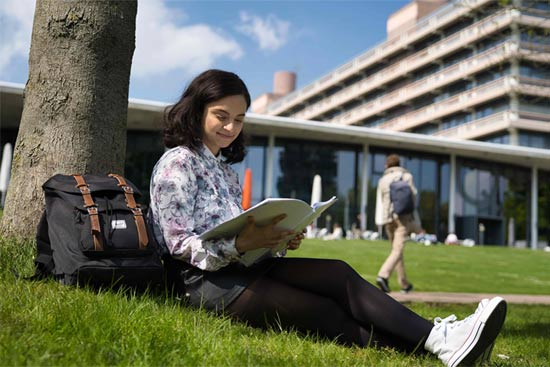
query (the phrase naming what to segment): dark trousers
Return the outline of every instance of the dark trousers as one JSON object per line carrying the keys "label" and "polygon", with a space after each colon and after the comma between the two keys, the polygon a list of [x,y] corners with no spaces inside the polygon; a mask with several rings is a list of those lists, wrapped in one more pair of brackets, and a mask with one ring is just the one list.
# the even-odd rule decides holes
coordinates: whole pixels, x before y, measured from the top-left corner
{"label": "dark trousers", "polygon": [[296,330],[305,333],[315,333],[347,345],[390,347],[409,352],[413,351],[424,352],[424,343],[432,328],[432,323],[421,317],[386,294],[365,280],[346,263],[338,260],[299,258],[283,258],[275,260],[270,270],[260,276],[245,289],[226,309],[227,313],[253,326],[262,328],[273,326]]}

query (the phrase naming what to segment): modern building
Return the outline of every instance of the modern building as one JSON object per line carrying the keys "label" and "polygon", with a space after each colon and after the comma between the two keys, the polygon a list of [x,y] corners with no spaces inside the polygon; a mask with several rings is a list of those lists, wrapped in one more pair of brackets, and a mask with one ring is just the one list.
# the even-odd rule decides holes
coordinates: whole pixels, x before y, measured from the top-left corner
{"label": "modern building", "polygon": [[[536,248],[546,247],[550,240],[550,150],[543,149],[429,136],[363,127],[252,114],[246,116],[245,131],[250,137],[249,153],[243,162],[234,166],[243,179],[245,168],[251,168],[253,179],[252,202],[256,203],[267,197],[295,197],[310,202],[313,177],[318,173],[322,178],[322,199],[338,196],[338,202],[327,211],[331,218],[324,216],[317,222],[321,226],[329,226],[337,222],[346,230],[350,230],[354,225],[364,230],[377,231],[374,221],[376,182],[383,172],[386,153],[399,153],[405,165],[414,175],[419,192],[419,210],[424,228],[429,233],[436,233],[441,240],[449,232],[456,232],[459,238],[470,238],[479,243]],[[166,103],[130,99],[129,103],[126,175],[146,194],[153,165],[164,151],[160,137],[160,123]],[[0,144],[15,144],[22,107],[24,86],[0,82]]]}
{"label": "modern building", "polygon": [[546,0],[414,0],[390,16],[387,22],[387,39],[369,50],[306,86],[289,93],[284,93],[296,83],[286,74],[275,75],[275,83],[286,85],[254,100],[253,111],[270,115],[328,122],[344,125],[374,127],[386,130],[543,148],[550,148],[550,2]]}
{"label": "modern building", "polygon": [[[254,100],[252,110],[261,113],[246,116],[245,130],[250,137],[250,149],[245,161],[234,166],[243,178],[245,168],[252,168],[254,204],[268,197],[294,197],[310,202],[313,177],[318,173],[322,178],[323,200],[336,196],[340,199],[317,224],[329,227],[338,222],[347,232],[354,226],[364,230],[377,231],[374,221],[376,184],[384,169],[385,156],[389,153],[399,153],[405,167],[413,173],[419,192],[419,209],[424,229],[442,239],[450,232],[456,232],[459,238],[470,238],[479,243],[537,248],[550,244],[550,65],[550,5],[549,1],[505,0],[422,1],[416,0],[392,15],[387,24],[387,40],[314,82],[295,91],[296,75],[288,72],[277,72],[273,91]],[[153,165],[164,151],[160,137],[162,114],[167,103],[129,99],[126,175],[146,193]],[[0,144],[15,143],[23,102],[23,85],[0,82]]]}

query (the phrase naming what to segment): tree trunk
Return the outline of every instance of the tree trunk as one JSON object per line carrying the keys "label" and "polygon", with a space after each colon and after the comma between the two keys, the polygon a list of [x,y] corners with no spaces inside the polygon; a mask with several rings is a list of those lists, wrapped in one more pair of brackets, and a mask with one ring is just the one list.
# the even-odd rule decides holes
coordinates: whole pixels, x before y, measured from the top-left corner
{"label": "tree trunk", "polygon": [[37,0],[33,28],[29,60],[29,77],[25,90],[24,106],[13,158],[11,182],[8,190],[0,231],[4,237],[30,238],[35,235],[37,223],[44,206],[44,198],[41,186],[51,175],[58,174],[123,172],[125,155],[129,80],[132,57],[135,46],[135,21],[138,1]]}

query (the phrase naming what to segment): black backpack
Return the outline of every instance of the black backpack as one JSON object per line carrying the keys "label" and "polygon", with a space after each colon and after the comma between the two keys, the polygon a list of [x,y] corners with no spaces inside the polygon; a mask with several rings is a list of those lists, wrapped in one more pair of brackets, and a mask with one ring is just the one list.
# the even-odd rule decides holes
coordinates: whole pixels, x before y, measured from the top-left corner
{"label": "black backpack", "polygon": [[403,174],[399,179],[394,181],[390,185],[390,200],[393,205],[393,213],[400,215],[410,214],[413,213],[415,207],[414,198],[411,186],[407,182],[403,180]]}
{"label": "black backpack", "polygon": [[45,195],[46,207],[39,222],[36,239],[37,249],[34,278],[42,278],[52,276],[63,284],[76,285],[88,285],[94,287],[128,287],[144,289],[162,285],[164,275],[163,266],[156,242],[149,230],[142,210],[134,198],[142,196],[139,190],[129,181],[118,175],[64,175],[58,174],[46,181],[42,187]]}

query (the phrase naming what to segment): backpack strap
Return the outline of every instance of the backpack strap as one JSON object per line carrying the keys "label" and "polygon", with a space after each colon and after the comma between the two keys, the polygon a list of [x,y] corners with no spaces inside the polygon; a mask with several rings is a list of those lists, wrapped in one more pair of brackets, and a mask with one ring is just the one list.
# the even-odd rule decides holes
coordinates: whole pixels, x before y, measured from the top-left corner
{"label": "backpack strap", "polygon": [[118,186],[122,188],[124,192],[127,206],[133,213],[136,226],[138,233],[139,244],[139,248],[142,249],[146,248],[148,244],[148,239],[146,227],[142,211],[136,202],[134,197],[134,193],[133,189],[129,186],[124,178],[120,175],[111,173],[109,177],[115,178],[118,182]]}
{"label": "backpack strap", "polygon": [[[35,270],[34,275],[23,279],[30,280],[40,280],[48,278],[54,274],[55,265],[53,261],[53,253],[49,239],[47,218],[46,214],[46,210],[44,210],[40,219],[37,230],[36,241],[36,248],[37,252],[34,260]],[[18,273],[16,276],[19,277]]]}
{"label": "backpack strap", "polygon": [[93,237],[94,245],[94,249],[97,251],[103,251],[103,241],[101,236],[101,232],[99,218],[98,208],[94,201],[90,190],[88,185],[84,179],[81,175],[73,175],[73,176],[77,183],[76,187],[80,190],[84,201],[84,206],[88,212],[90,217],[91,225],[91,232]]}

